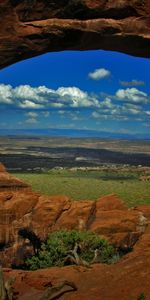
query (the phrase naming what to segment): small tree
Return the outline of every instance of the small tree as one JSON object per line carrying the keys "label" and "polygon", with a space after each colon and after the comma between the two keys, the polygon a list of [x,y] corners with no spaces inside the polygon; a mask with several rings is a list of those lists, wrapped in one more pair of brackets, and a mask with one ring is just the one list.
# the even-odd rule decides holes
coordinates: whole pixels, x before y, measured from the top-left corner
{"label": "small tree", "polygon": [[33,270],[41,268],[45,268],[55,266],[62,266],[72,264],[82,265],[87,266],[92,263],[96,262],[111,263],[113,259],[116,254],[114,247],[110,245],[107,241],[101,238],[94,233],[86,231],[75,231],[77,230],[67,231],[63,230],[63,231],[54,232],[49,235],[47,242],[42,244],[41,248],[36,255],[31,258],[27,259],[26,263],[29,268]]}

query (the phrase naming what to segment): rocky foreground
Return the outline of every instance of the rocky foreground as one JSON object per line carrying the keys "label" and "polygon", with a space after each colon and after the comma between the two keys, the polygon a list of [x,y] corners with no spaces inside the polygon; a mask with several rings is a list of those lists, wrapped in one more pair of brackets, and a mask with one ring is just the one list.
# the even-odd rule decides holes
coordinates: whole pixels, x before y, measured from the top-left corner
{"label": "rocky foreground", "polygon": [[[35,299],[61,299],[72,300],[78,299],[98,300],[102,299],[107,300],[137,300],[137,297],[143,292],[148,300],[150,298],[150,289],[149,285],[150,271],[150,206],[139,206],[135,208],[128,209],[116,195],[109,195],[95,201],[82,201],[76,202],[64,196],[43,196],[32,191],[30,187],[7,173],[4,167],[0,164],[0,259],[3,263],[5,279],[15,277],[14,288],[17,298],[22,300]],[[71,266],[60,268],[53,268],[35,271],[12,270],[11,266],[19,267],[23,264],[24,260],[33,250],[31,245],[28,239],[24,239],[17,234],[20,229],[32,230],[41,240],[45,240],[48,234],[52,231],[62,229],[71,229],[88,230],[93,231],[107,239],[125,253],[129,252],[118,262],[112,265],[100,264],[95,264],[88,268],[80,266]],[[55,291],[49,296],[48,291],[56,287]]]}

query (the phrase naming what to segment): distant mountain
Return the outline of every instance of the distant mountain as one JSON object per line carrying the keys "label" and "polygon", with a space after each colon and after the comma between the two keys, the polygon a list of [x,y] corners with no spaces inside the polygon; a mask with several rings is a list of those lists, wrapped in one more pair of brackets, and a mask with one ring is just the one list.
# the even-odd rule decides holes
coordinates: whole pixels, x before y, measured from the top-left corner
{"label": "distant mountain", "polygon": [[45,136],[60,137],[85,138],[93,138],[91,137],[100,138],[112,138],[119,139],[138,140],[150,140],[150,134],[130,134],[116,133],[100,131],[93,130],[79,129],[62,129],[49,128],[45,129],[0,129],[0,135],[3,136],[15,136],[17,135],[22,136],[26,135],[27,136]]}

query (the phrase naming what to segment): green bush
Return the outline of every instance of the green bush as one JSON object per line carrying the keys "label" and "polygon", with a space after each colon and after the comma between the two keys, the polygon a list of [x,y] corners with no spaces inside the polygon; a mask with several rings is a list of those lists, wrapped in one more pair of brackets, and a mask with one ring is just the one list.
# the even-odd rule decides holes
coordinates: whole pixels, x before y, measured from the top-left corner
{"label": "green bush", "polygon": [[146,298],[144,294],[145,293],[141,293],[137,299],[138,300],[146,300]]}
{"label": "green bush", "polygon": [[77,230],[68,231],[62,230],[64,231],[58,231],[50,234],[46,243],[43,243],[37,255],[27,259],[26,264],[29,269],[34,270],[41,268],[45,268],[55,266],[62,266],[75,263],[78,264],[89,264],[95,262],[112,263],[116,258],[116,252],[113,246],[112,246],[105,240],[101,238],[95,234],[91,232],[85,231],[75,231]]}

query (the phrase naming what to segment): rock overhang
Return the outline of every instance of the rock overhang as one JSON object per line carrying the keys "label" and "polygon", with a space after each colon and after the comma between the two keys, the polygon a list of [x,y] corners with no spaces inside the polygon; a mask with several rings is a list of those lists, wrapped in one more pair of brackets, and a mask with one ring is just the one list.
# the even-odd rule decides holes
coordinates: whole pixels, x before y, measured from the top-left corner
{"label": "rock overhang", "polygon": [[31,0],[25,0],[21,1],[15,0],[5,0],[0,2],[0,16],[1,20],[0,39],[0,69],[19,61],[49,52],[69,50],[94,50],[98,49],[116,51],[125,53],[136,56],[150,58],[150,4],[148,0],[141,1],[137,0],[124,0],[120,1],[102,0],[65,0],[61,1]]}

